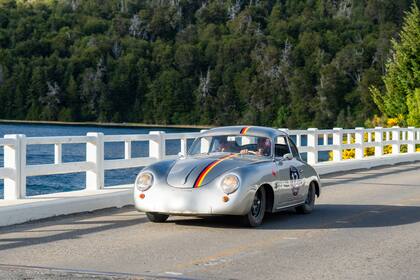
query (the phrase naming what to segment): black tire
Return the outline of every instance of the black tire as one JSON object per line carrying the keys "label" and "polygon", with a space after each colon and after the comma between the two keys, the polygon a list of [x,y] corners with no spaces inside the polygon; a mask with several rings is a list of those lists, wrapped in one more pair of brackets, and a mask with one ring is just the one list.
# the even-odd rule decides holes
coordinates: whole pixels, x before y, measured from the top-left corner
{"label": "black tire", "polygon": [[308,193],[306,198],[305,203],[295,208],[297,213],[302,214],[308,214],[312,212],[315,206],[315,202],[316,194],[315,185],[312,183],[311,183],[308,189]]}
{"label": "black tire", "polygon": [[149,220],[150,221],[156,223],[162,223],[166,221],[168,219],[169,215],[156,213],[146,212],[146,215]]}
{"label": "black tire", "polygon": [[246,215],[242,217],[242,220],[243,224],[249,227],[256,227],[261,225],[265,214],[266,202],[266,195],[265,190],[262,186],[261,188],[259,188],[255,194],[254,198],[253,203],[250,210]]}

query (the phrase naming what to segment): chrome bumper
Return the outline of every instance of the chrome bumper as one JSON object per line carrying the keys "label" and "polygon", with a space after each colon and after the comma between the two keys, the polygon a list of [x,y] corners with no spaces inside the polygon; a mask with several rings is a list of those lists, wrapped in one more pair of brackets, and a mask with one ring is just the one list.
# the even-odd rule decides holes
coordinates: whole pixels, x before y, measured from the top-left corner
{"label": "chrome bumper", "polygon": [[[209,185],[196,189],[183,189],[177,188],[167,185],[155,185],[145,192],[141,192],[136,189],[134,191],[134,200],[136,209],[143,212],[152,212],[179,215],[245,215],[249,210],[251,206],[255,191],[249,190],[245,191],[238,189],[235,193],[228,195],[229,199],[226,203],[222,198],[227,195],[221,191],[218,187]],[[142,193],[145,198],[139,198]]]}

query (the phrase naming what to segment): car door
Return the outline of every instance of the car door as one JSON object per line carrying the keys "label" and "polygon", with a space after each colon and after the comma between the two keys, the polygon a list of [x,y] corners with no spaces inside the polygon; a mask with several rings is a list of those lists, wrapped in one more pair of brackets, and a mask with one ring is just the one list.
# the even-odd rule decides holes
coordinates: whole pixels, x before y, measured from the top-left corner
{"label": "car door", "polygon": [[275,188],[276,204],[276,209],[284,208],[292,204],[294,200],[291,195],[290,180],[290,170],[292,163],[288,160],[281,158],[277,158],[275,162],[277,167],[276,178]]}
{"label": "car door", "polygon": [[306,198],[307,188],[305,184],[306,183],[305,176],[305,165],[301,158],[296,146],[290,137],[287,137],[288,142],[290,150],[292,154],[293,158],[289,160],[290,166],[289,165],[290,170],[291,190],[291,195],[290,200],[295,203],[301,202]]}
{"label": "car door", "polygon": [[275,161],[274,159],[275,169],[275,179],[276,177],[275,186],[275,206],[277,209],[290,205],[291,201],[290,190],[289,186],[290,178],[290,169],[292,163],[284,158],[284,155],[290,154],[290,149],[287,140],[287,136],[279,136],[274,139],[274,153]]}

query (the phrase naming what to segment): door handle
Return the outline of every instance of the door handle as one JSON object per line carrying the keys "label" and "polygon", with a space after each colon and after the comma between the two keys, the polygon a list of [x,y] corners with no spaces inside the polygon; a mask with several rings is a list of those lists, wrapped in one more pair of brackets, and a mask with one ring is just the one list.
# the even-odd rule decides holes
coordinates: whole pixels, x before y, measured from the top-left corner
{"label": "door handle", "polygon": [[305,170],[301,169],[300,168],[299,173],[303,173],[303,171]]}

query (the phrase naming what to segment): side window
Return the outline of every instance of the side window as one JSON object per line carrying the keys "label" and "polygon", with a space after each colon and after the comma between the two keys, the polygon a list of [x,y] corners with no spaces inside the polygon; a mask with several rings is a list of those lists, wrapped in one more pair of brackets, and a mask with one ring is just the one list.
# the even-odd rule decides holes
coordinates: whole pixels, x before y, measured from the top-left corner
{"label": "side window", "polygon": [[285,154],[290,153],[289,147],[286,140],[286,137],[282,136],[278,136],[275,140],[275,157],[283,157]]}
{"label": "side window", "polygon": [[294,157],[298,159],[300,159],[300,155],[298,150],[295,144],[292,140],[292,139],[289,138],[288,137],[290,146],[293,156]]}

